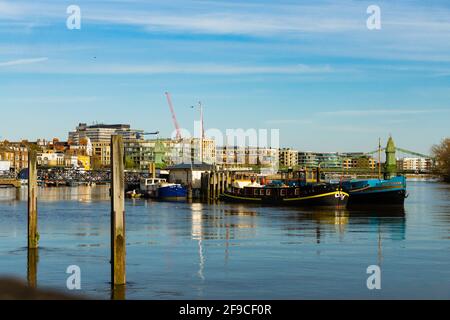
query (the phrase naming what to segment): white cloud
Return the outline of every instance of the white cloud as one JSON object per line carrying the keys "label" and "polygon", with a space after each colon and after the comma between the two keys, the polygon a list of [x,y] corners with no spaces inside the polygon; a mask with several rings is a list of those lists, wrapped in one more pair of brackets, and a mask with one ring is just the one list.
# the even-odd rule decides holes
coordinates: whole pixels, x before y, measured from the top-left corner
{"label": "white cloud", "polygon": [[[249,3],[241,3],[221,1],[175,0],[170,2],[157,0],[150,3],[146,1],[92,1],[78,0],[82,9],[83,29],[96,24],[108,26],[108,30],[114,33],[113,26],[130,26],[138,30],[161,34],[169,33],[221,35],[241,35],[276,40],[278,49],[280,39],[289,40],[302,46],[302,53],[339,57],[352,57],[368,59],[395,59],[421,61],[449,61],[450,40],[449,25],[450,7],[438,4],[427,7],[419,2],[399,1],[394,2],[381,0],[377,3],[382,7],[382,31],[371,32],[367,30],[365,21],[367,17],[366,9],[369,2],[347,0],[337,3],[330,1],[313,1],[306,3],[256,1]],[[40,23],[59,24],[66,18],[65,7],[55,1],[41,1],[37,4],[31,1],[21,1],[19,5],[4,2],[0,0],[0,18],[9,18],[6,23],[15,23],[12,28],[0,28],[9,32],[20,29],[17,19],[26,20],[28,28],[33,28]]]}
{"label": "white cloud", "polygon": [[[212,34],[237,34],[263,36],[272,35],[283,35],[295,33],[325,33],[354,32],[359,31],[364,34],[369,34],[365,22],[367,16],[366,9],[369,3],[348,0],[337,3],[326,1],[304,3],[257,1],[250,3],[199,1],[153,1],[149,3],[145,1],[109,1],[86,1],[80,0],[79,4],[82,9],[83,19],[95,23],[118,24],[138,26],[148,30],[165,31],[175,31]],[[393,3],[380,0],[379,4],[382,8],[383,25],[388,29],[389,34],[384,33],[384,36],[391,36],[399,30],[413,31],[421,30],[424,35],[429,35],[428,30],[432,30],[434,34],[448,34],[448,23],[449,8],[436,6],[425,11],[423,7],[403,2]],[[32,1],[22,1],[20,5],[0,1],[0,16],[20,16],[25,19],[33,18],[37,14],[42,18],[46,17],[55,21],[65,17],[65,7],[55,1],[40,1],[38,5]]]}
{"label": "white cloud", "polygon": [[[334,70],[329,66],[295,65],[269,66],[243,65],[211,64],[194,63],[190,64],[165,63],[136,65],[98,64],[94,63],[90,65],[71,64],[44,66],[31,66],[25,71],[37,73],[60,74],[187,74],[220,75],[235,75],[268,74],[307,74],[328,73]],[[38,62],[47,58],[38,59],[18,60],[6,62],[3,65],[14,65]]]}
{"label": "white cloud", "polygon": [[317,113],[317,115],[322,116],[371,116],[394,115],[414,115],[431,113],[442,112],[446,112],[450,111],[450,110],[438,109],[377,109],[365,110],[341,110],[321,112]]}
{"label": "white cloud", "polygon": [[0,62],[0,67],[14,66],[32,64],[46,61],[49,59],[46,57],[40,57],[42,58],[38,58],[20,59],[3,62]]}
{"label": "white cloud", "polygon": [[268,120],[267,119],[266,124],[273,125],[286,125],[305,124],[312,124],[313,122],[312,120],[308,119],[275,119],[273,120]]}
{"label": "white cloud", "polygon": [[363,30],[363,27],[354,19],[322,19],[317,16],[313,16],[303,15],[299,17],[291,14],[243,13],[244,12],[227,13],[177,14],[168,14],[164,12],[147,14],[139,12],[123,12],[119,15],[111,13],[86,14],[85,18],[93,22],[100,23],[131,25],[139,26],[148,31],[185,32],[206,34],[263,36],[284,35],[291,35],[296,33],[311,32],[315,33],[320,32],[329,32],[333,33],[352,30]]}
{"label": "white cloud", "polygon": [[19,7],[15,4],[9,3],[2,1],[0,1],[0,16],[3,17],[8,16],[17,15],[22,12],[21,11]]}

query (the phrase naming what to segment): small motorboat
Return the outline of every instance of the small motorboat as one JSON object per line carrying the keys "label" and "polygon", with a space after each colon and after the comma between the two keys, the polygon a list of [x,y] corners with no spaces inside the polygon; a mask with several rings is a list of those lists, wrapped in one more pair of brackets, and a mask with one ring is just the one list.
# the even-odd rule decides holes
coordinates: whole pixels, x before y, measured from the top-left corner
{"label": "small motorboat", "polygon": [[142,197],[142,194],[141,193],[137,193],[136,190],[132,190],[134,191],[130,191],[126,193],[126,198],[131,199],[138,199]]}
{"label": "small motorboat", "polygon": [[147,178],[141,179],[140,186],[141,192],[145,198],[149,198],[170,201],[178,201],[187,199],[187,189],[180,184],[168,183],[166,179],[158,178]]}
{"label": "small motorboat", "polygon": [[162,183],[158,190],[158,199],[168,201],[183,201],[187,199],[187,188],[184,187],[180,184],[166,183]]}
{"label": "small motorboat", "polygon": [[158,192],[160,187],[163,183],[167,183],[166,179],[156,178],[142,178],[140,182],[140,193],[146,198],[151,198],[155,199],[158,198]]}

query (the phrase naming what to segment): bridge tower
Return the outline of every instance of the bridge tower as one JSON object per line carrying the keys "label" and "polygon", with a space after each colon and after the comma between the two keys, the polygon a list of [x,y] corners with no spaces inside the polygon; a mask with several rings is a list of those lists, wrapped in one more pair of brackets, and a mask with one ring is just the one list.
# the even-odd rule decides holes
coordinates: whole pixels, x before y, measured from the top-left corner
{"label": "bridge tower", "polygon": [[154,153],[154,162],[157,166],[159,165],[160,166],[164,164],[165,163],[164,159],[166,154],[166,149],[163,143],[163,142],[158,139],[155,144]]}
{"label": "bridge tower", "polygon": [[384,175],[385,179],[389,179],[396,176],[397,172],[396,148],[394,141],[390,135],[385,151],[386,153],[386,161],[384,167]]}

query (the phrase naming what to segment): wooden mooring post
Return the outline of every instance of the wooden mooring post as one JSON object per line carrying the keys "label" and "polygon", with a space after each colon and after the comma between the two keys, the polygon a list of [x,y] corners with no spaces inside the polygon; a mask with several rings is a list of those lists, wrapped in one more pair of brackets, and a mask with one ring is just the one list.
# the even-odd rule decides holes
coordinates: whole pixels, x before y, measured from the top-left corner
{"label": "wooden mooring post", "polygon": [[124,149],[123,138],[122,136],[114,135],[111,139],[111,225],[111,280],[113,288],[113,297],[115,292],[122,291],[116,286],[125,286],[126,282],[126,246],[125,223],[125,196],[124,161]]}
{"label": "wooden mooring post", "polygon": [[226,177],[226,176],[225,172],[221,172],[220,175],[220,190],[219,197],[225,192],[226,180],[225,181]]}
{"label": "wooden mooring post", "polygon": [[210,172],[206,172],[202,174],[202,195],[204,200],[208,201],[212,201],[219,200],[221,195],[226,192],[233,182],[233,174],[228,171],[220,171],[222,172],[215,171]]}
{"label": "wooden mooring post", "polygon": [[27,253],[27,279],[28,287],[31,288],[37,288],[37,268],[39,257],[39,255],[38,248],[28,248]]}
{"label": "wooden mooring post", "polygon": [[208,172],[207,174],[206,183],[206,201],[208,201],[209,202],[211,198],[211,173]]}
{"label": "wooden mooring post", "polygon": [[205,174],[206,186],[206,190],[207,194],[206,195],[207,199],[212,201],[219,200],[221,196],[228,188],[231,184],[231,173],[222,171],[223,172],[213,171]]}
{"label": "wooden mooring post", "polygon": [[213,177],[213,200],[215,201],[217,199],[218,189],[218,173],[216,172],[214,172]]}
{"label": "wooden mooring post", "polygon": [[38,248],[39,234],[38,235],[37,202],[37,155],[35,150],[30,150],[29,154],[28,163],[29,172],[28,183],[28,249],[34,249]]}

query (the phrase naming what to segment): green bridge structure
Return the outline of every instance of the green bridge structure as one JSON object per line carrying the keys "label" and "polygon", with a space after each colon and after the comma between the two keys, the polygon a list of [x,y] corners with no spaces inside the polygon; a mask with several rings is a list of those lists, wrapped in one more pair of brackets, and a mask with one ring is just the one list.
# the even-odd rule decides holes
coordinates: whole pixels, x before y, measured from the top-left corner
{"label": "green bridge structure", "polygon": [[[397,166],[397,152],[415,157],[434,160],[433,156],[428,155],[398,147],[396,146],[392,136],[390,136],[387,143],[386,147],[381,147],[381,142],[378,150],[364,153],[357,157],[361,158],[366,157],[373,157],[380,153],[380,163],[381,161],[381,153],[385,152],[385,162],[381,164],[381,168],[377,167],[373,169],[363,168],[355,168],[331,167],[327,166],[327,162],[323,162],[319,164],[320,171],[326,173],[341,173],[356,174],[376,176],[381,176],[385,178],[390,178],[400,174],[417,174],[417,172],[400,170]],[[430,171],[425,173],[421,173],[427,175],[432,174]],[[331,162],[328,164],[336,164],[335,162]]]}

